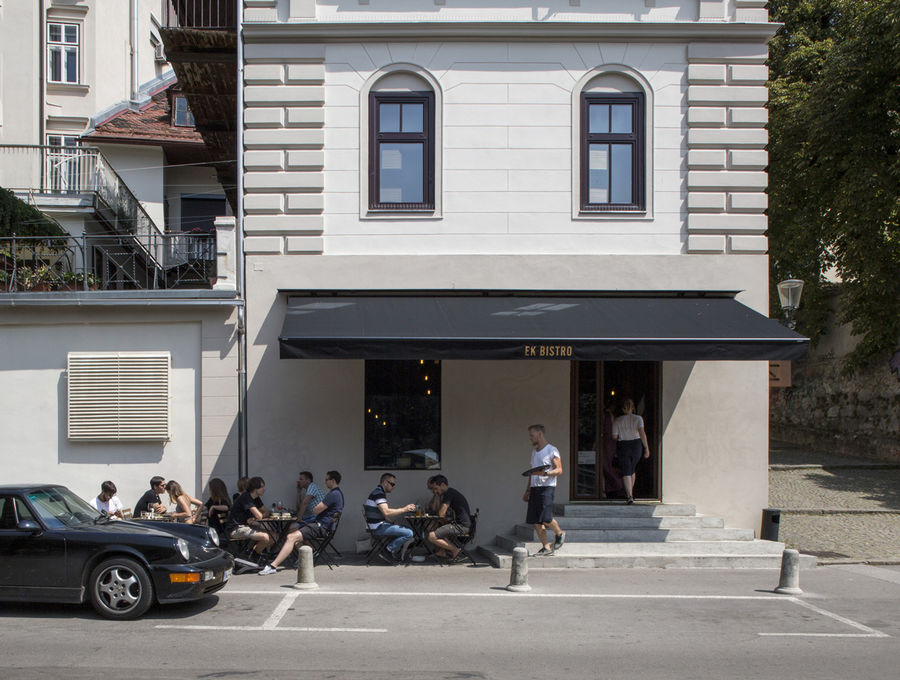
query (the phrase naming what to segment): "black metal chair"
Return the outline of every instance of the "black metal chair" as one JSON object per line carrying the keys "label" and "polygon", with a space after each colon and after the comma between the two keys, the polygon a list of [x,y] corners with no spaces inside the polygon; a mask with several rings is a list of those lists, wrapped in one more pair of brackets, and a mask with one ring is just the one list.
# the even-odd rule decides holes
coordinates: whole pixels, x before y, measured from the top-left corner
{"label": "black metal chair", "polygon": [[476,534],[477,522],[480,510],[477,507],[475,513],[470,516],[471,522],[468,534],[454,537],[451,540],[461,549],[454,561],[454,563],[466,561],[466,559],[471,560],[472,564],[477,566],[477,562],[467,548],[473,541]]}
{"label": "black metal chair", "polygon": [[[334,559],[328,553],[331,543],[338,528],[341,516],[341,513],[334,513],[330,527],[324,536],[315,537],[311,537],[308,542],[313,551],[313,557],[314,561],[321,558],[331,571],[334,566],[338,566]],[[336,555],[340,556],[339,552],[332,548]]]}
{"label": "black metal chair", "polygon": [[382,554],[386,547],[393,537],[389,536],[379,536],[375,534],[373,530],[368,528],[368,521],[363,510],[364,525],[370,538],[371,546],[366,556],[365,562],[367,566],[371,564],[372,560],[376,557]]}

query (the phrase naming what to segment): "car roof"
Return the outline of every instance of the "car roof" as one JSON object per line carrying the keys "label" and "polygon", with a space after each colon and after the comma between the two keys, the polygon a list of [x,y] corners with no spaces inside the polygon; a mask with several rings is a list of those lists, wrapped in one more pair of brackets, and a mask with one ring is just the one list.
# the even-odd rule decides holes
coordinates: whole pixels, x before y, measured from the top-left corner
{"label": "car roof", "polygon": [[22,493],[41,489],[54,488],[68,488],[59,484],[45,483],[43,484],[8,484],[0,485],[0,493]]}

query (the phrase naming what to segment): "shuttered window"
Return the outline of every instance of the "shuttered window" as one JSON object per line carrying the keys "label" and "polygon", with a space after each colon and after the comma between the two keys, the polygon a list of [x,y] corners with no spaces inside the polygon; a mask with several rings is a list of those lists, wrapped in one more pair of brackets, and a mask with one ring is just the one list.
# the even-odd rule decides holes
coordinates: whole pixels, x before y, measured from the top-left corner
{"label": "shuttered window", "polygon": [[109,441],[152,440],[161,441],[169,439],[169,404],[170,354],[166,352],[106,352],[102,353],[69,353],[67,362],[68,384],[68,439],[73,440],[105,440]]}

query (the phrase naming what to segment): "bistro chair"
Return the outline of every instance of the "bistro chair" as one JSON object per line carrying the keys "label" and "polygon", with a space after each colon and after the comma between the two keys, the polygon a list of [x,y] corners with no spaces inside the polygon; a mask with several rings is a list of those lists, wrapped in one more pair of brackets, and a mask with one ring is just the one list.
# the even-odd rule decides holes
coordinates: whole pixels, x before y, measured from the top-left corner
{"label": "bistro chair", "polygon": [[370,538],[371,546],[366,556],[366,565],[369,566],[374,558],[381,554],[393,537],[389,536],[378,536],[374,534],[374,531],[368,528],[368,522],[365,514],[365,510],[363,510],[364,525]]}
{"label": "bistro chair", "polygon": [[471,521],[470,529],[468,534],[455,537],[450,539],[461,549],[454,562],[462,562],[467,558],[471,561],[473,565],[477,566],[477,562],[467,548],[473,541],[476,535],[477,521],[480,510],[477,507],[475,513],[470,517]]}
{"label": "bistro chair", "polygon": [[[337,565],[334,559],[327,553],[339,524],[341,513],[335,513],[329,529],[325,535],[320,537],[311,537],[308,542],[313,551],[313,557],[314,561],[320,558],[325,562],[330,570]],[[335,551],[338,556],[340,554]]]}

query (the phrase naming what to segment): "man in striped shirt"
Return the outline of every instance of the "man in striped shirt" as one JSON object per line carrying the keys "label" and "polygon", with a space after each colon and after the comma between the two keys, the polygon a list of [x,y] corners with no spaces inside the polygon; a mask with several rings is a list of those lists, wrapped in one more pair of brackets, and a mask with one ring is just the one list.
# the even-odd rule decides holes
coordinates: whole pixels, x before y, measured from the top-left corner
{"label": "man in striped shirt", "polygon": [[410,528],[394,524],[391,520],[404,514],[415,510],[415,505],[409,504],[400,508],[391,508],[388,503],[386,495],[394,490],[397,482],[394,473],[385,473],[381,476],[379,485],[370,493],[364,505],[364,509],[367,526],[376,537],[387,536],[393,539],[386,547],[395,561],[402,561],[405,557],[405,553],[413,542],[413,533]]}

